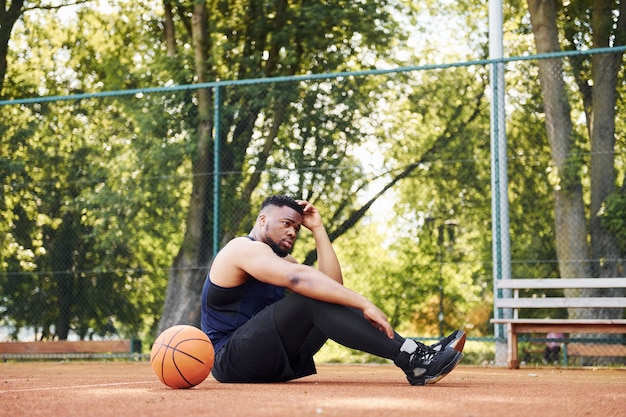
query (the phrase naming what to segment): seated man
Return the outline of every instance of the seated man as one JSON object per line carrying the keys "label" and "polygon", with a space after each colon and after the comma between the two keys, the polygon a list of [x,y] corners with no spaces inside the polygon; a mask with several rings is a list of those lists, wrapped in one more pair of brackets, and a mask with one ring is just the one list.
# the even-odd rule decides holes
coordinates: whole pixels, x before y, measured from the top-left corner
{"label": "seated man", "polygon": [[[383,312],[365,297],[343,286],[342,274],[339,263],[317,209],[306,201],[293,199],[285,196],[271,196],[264,201],[253,228],[248,236],[233,238],[217,255],[212,264],[202,292],[202,329],[210,337],[216,352],[212,374],[219,382],[282,382],[316,373],[313,356],[329,338],[342,345],[392,360],[403,371],[412,385],[433,384],[446,375],[460,362],[466,334],[459,330],[432,346],[402,337],[393,330]],[[318,254],[318,269],[297,263],[290,253],[302,226],[312,232]]]}

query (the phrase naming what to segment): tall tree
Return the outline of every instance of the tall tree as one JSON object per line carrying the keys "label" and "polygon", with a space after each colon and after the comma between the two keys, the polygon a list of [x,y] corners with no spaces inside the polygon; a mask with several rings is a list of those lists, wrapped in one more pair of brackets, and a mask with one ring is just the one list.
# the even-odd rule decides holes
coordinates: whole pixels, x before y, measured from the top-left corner
{"label": "tall tree", "polygon": [[[178,323],[195,323],[199,314],[199,305],[196,297],[200,292],[202,284],[201,276],[205,274],[205,268],[211,255],[210,235],[208,225],[213,206],[211,196],[212,183],[207,174],[213,171],[212,144],[213,121],[212,117],[212,95],[209,89],[202,88],[197,90],[196,146],[192,161],[192,170],[193,174],[191,198],[187,214],[184,240],[171,267],[162,317],[159,324],[159,331]],[[200,0],[193,3],[191,22],[191,35],[193,46],[196,79],[197,83],[205,83],[210,79],[209,54],[211,49],[208,28],[208,18],[206,1]],[[166,14],[166,33],[172,33],[172,23],[169,14]],[[170,47],[168,50],[171,56],[174,50]],[[166,11],[171,5],[166,3]]]}
{"label": "tall tree", "polygon": [[[557,174],[554,184],[556,246],[561,277],[612,277],[624,273],[617,240],[603,225],[600,217],[608,197],[621,189],[616,183],[615,148],[615,129],[618,75],[623,66],[623,52],[593,54],[582,59],[572,59],[572,66],[586,115],[588,143],[581,143],[572,123],[571,94],[565,81],[564,60],[559,58],[538,60],[538,64],[543,96],[546,129]],[[537,53],[557,52],[563,49],[578,49],[601,48],[624,45],[626,38],[626,3],[597,0],[570,3],[560,8],[560,3],[553,0],[527,0]],[[581,167],[586,163],[581,157],[580,149],[589,149],[590,205],[586,207]],[[589,314],[608,316],[615,313],[607,309],[594,311]],[[572,311],[570,315],[584,315],[582,311]],[[560,34],[567,44],[561,48]],[[564,22],[560,30],[558,22]]]}

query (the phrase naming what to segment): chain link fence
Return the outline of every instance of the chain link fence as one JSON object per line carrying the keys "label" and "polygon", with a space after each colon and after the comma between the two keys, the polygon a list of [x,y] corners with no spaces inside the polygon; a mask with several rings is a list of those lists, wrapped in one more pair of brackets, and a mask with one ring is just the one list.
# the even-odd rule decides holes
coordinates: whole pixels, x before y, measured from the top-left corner
{"label": "chain link fence", "polygon": [[[229,239],[249,232],[262,199],[277,192],[309,200],[320,209],[343,266],[346,285],[370,297],[388,314],[392,324],[403,333],[432,338],[463,326],[473,338],[492,337],[493,289],[491,236],[489,61],[394,70],[216,83],[1,102],[0,108],[2,191],[0,202],[0,341],[25,340],[139,338],[147,346],[155,338],[169,280],[178,275],[176,259],[187,251],[185,236],[196,235],[200,262],[187,269],[202,281],[214,252]],[[557,256],[555,217],[555,153],[548,142],[536,58],[507,61],[506,107],[507,121],[512,277],[558,277],[564,262],[598,263],[600,259],[577,259],[563,252]],[[574,161],[582,180],[582,198],[589,194],[587,169],[592,155],[584,118],[586,105],[577,98],[575,81],[565,77],[574,133],[578,138]],[[303,230],[293,255],[307,264],[315,264],[312,238]],[[623,182],[625,138],[619,117],[613,162]],[[475,355],[479,364],[491,360],[484,352]],[[624,248],[613,258],[622,269]],[[618,114],[624,114],[623,101],[618,97]],[[559,58],[567,71],[570,58]]]}

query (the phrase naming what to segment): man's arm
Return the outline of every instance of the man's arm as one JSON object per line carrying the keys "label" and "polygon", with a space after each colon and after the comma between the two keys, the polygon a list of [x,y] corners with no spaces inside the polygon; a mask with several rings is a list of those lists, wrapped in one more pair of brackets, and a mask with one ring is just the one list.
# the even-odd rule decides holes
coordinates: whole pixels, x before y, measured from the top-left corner
{"label": "man's arm", "polygon": [[303,206],[303,226],[311,231],[313,235],[317,251],[318,265],[319,270],[339,283],[343,284],[342,274],[340,264],[322,221],[319,211],[311,204],[303,200],[297,200],[298,203]]}
{"label": "man's arm", "polygon": [[[211,272],[216,284],[231,287],[242,283],[245,276],[251,276],[260,281],[283,287],[304,296],[325,302],[353,307],[362,311],[365,317],[371,324],[389,337],[393,338],[393,330],[384,313],[367,298],[345,287],[321,271],[306,265],[292,263],[285,259],[277,256],[268,245],[242,238],[231,242],[219,253],[214,261]],[[229,282],[222,282],[219,277],[229,277]]]}

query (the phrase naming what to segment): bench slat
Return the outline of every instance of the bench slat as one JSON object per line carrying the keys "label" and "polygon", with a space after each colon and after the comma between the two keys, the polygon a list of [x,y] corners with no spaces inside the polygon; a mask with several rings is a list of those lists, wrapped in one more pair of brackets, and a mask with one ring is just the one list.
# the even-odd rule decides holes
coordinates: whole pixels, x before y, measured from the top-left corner
{"label": "bench slat", "polygon": [[131,352],[131,340],[104,340],[102,341],[44,341],[22,342],[6,342],[0,343],[0,354],[41,354],[64,353],[127,353]]}
{"label": "bench slat", "polygon": [[491,322],[495,324],[508,324],[511,332],[514,334],[523,333],[543,333],[552,332],[575,333],[626,334],[626,320],[622,319],[616,320],[604,319],[606,320],[578,320],[556,319],[492,319]]}
{"label": "bench slat", "polygon": [[531,318],[498,318],[496,319],[491,319],[491,322],[500,324],[512,322],[513,323],[535,323],[542,324],[540,323],[559,324],[587,324],[626,325],[626,319],[553,319]]}
{"label": "bench slat", "polygon": [[494,300],[496,307],[501,308],[626,308],[626,297],[547,297],[545,298],[503,298]]}
{"label": "bench slat", "polygon": [[506,279],[498,280],[496,284],[499,289],[541,289],[594,288],[626,288],[626,278],[577,278],[549,279],[539,278],[537,279]]}

